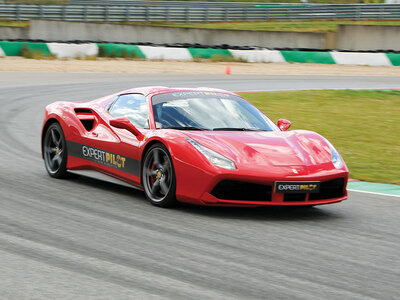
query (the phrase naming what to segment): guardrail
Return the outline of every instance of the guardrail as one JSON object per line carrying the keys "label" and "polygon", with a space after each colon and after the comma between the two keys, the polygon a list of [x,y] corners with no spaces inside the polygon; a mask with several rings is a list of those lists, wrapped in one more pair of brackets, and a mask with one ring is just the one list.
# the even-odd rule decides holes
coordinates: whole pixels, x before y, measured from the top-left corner
{"label": "guardrail", "polygon": [[[164,6],[197,7],[251,7],[260,4],[265,5],[265,3],[247,2],[210,2],[182,1],[169,1],[139,0],[96,0],[95,6],[96,5],[125,6]],[[94,5],[94,0],[69,0],[67,4],[76,5]],[[269,4],[272,6],[282,5],[276,2],[275,4]],[[301,5],[305,5],[300,3],[299,3]]]}
{"label": "guardrail", "polygon": [[250,21],[273,20],[290,20],[335,19],[351,19],[355,20],[368,19],[400,19],[400,4],[339,5],[261,5],[257,4],[250,7],[244,7],[228,6],[224,7],[204,6],[181,6],[171,5],[159,6],[155,5],[137,6],[82,5],[36,5],[14,4],[0,4],[0,19],[6,19],[18,21],[25,21],[38,18],[43,19],[71,21],[127,22],[174,22],[181,23],[235,21],[239,20]]}

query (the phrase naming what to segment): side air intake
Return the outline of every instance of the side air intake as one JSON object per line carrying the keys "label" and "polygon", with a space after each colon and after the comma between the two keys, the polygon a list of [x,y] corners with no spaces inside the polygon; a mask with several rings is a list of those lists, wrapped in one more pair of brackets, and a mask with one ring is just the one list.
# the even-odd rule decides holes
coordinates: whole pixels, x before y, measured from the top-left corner
{"label": "side air intake", "polygon": [[94,115],[92,110],[87,108],[76,108],[74,109],[75,113],[82,124],[87,131],[92,131],[95,126],[97,122],[95,115]]}

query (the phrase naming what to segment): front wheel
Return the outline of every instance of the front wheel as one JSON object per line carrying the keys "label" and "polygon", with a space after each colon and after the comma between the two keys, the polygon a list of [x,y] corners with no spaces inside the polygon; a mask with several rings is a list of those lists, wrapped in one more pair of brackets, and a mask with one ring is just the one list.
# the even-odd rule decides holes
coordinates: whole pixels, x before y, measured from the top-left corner
{"label": "front wheel", "polygon": [[43,154],[45,166],[48,173],[51,177],[58,178],[62,178],[66,177],[67,173],[67,151],[66,142],[61,126],[57,123],[52,123],[48,128],[45,133],[43,141]]}
{"label": "front wheel", "polygon": [[177,202],[175,194],[176,190],[176,180],[173,166],[171,158],[167,149],[164,145],[158,143],[150,147],[145,156],[142,166],[142,179],[145,195],[146,197],[153,205],[163,207],[171,207],[177,205]]}

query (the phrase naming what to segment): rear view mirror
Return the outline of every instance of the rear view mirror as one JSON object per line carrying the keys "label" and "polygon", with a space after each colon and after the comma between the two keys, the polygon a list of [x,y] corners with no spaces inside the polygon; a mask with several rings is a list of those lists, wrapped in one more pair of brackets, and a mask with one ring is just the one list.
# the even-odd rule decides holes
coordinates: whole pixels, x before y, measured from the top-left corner
{"label": "rear view mirror", "polygon": [[121,117],[119,118],[111,119],[110,121],[110,125],[116,128],[124,129],[127,130],[137,137],[138,140],[143,140],[144,137],[142,133],[125,117]]}
{"label": "rear view mirror", "polygon": [[291,126],[291,122],[289,120],[283,119],[279,119],[277,123],[277,125],[280,129],[280,130],[284,131],[289,130],[287,129]]}

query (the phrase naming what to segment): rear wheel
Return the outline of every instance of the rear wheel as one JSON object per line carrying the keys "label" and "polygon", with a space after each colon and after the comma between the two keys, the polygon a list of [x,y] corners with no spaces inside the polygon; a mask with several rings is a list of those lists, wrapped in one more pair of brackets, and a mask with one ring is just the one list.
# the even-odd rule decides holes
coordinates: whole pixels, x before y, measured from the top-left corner
{"label": "rear wheel", "polygon": [[48,128],[45,134],[43,142],[43,152],[45,166],[48,173],[51,177],[58,178],[62,178],[66,177],[67,173],[67,167],[66,169],[67,161],[67,153],[66,142],[61,126],[57,123],[52,123]]}
{"label": "rear wheel", "polygon": [[173,166],[171,158],[167,149],[164,145],[158,143],[150,147],[145,156],[142,166],[142,180],[146,198],[154,205],[162,207],[171,207],[177,205],[177,202],[175,194],[176,190],[176,180]]}

